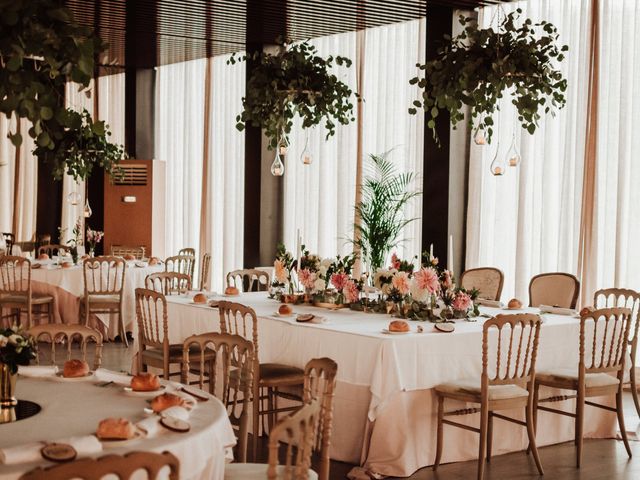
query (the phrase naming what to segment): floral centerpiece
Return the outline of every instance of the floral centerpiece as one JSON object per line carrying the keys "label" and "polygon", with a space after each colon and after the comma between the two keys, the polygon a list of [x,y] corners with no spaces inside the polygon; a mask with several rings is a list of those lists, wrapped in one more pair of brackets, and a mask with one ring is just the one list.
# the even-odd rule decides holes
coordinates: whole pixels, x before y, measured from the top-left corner
{"label": "floral centerpiece", "polygon": [[0,329],[0,406],[4,407],[17,405],[17,401],[14,396],[18,369],[18,365],[28,365],[30,361],[36,357],[36,345],[34,339],[21,329],[16,326],[6,329]]}
{"label": "floral centerpiece", "polygon": [[89,247],[89,257],[93,257],[95,253],[95,249],[97,244],[101,242],[104,236],[104,232],[102,231],[94,230],[87,226],[86,233],[86,241]]}
{"label": "floral centerpiece", "polygon": [[271,287],[271,297],[289,303],[296,303],[298,299],[298,288],[295,276],[293,274],[296,268],[297,261],[290,252],[289,253],[283,243],[277,246],[276,258],[274,262],[274,278]]}
{"label": "floral centerpiece", "polygon": [[[82,233],[83,231],[82,218],[79,216],[72,231],[72,237],[66,243],[69,247],[69,251],[72,257],[73,263],[77,263],[78,257],[78,246],[83,245],[83,237]],[[60,227],[58,229],[60,242],[62,245],[64,236],[67,230]]]}
{"label": "floral centerpiece", "polygon": [[357,302],[359,298],[362,285],[358,282],[351,278],[353,266],[357,257],[354,253],[343,257],[338,254],[335,259],[323,259],[319,261],[317,270],[311,293],[314,304],[324,306],[328,304],[339,306],[343,306],[352,302]]}

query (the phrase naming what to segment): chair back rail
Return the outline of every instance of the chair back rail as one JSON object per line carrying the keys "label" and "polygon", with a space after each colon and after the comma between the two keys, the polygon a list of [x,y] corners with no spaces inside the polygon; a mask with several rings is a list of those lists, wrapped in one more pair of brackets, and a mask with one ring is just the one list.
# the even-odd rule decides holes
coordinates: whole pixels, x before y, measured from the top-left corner
{"label": "chair back rail", "polygon": [[23,257],[7,255],[2,255],[0,258],[0,294],[15,295],[27,295],[31,298],[31,264],[30,260]]}
{"label": "chair back rail", "polygon": [[502,271],[493,267],[481,267],[467,270],[463,272],[460,278],[460,286],[468,290],[475,289],[479,291],[479,297],[485,299],[499,301],[501,297],[504,281],[504,275]]}
{"label": "chair back rail", "polygon": [[169,350],[168,333],[168,319],[166,298],[162,293],[147,289],[139,288],[135,290],[136,302],[136,316],[138,325],[139,343],[141,350],[146,347],[161,348],[166,349],[167,355]]}
{"label": "chair back rail", "polygon": [[111,255],[114,256],[123,257],[126,255],[130,255],[134,256],[138,260],[142,260],[145,256],[146,248],[143,246],[133,246],[115,245],[111,245]]}
{"label": "chair back rail", "polygon": [[199,290],[202,291],[209,289],[209,283],[211,255],[209,253],[205,253],[202,258],[202,261],[200,271],[200,279]]}
{"label": "chair back rail", "polygon": [[187,274],[175,272],[158,272],[147,275],[145,279],[145,288],[162,293],[167,296],[183,294],[192,289],[191,281],[191,277]]}
{"label": "chair back rail", "polygon": [[551,273],[544,273],[534,276],[531,280],[529,286],[529,306],[537,307],[543,304],[565,308],[575,309],[580,289],[580,282],[574,275],[567,273],[557,272]]}
{"label": "chair back rail", "polygon": [[[29,331],[36,341],[45,340],[50,340],[51,364],[56,364],[56,347],[59,341],[61,346],[66,344],[67,356],[67,360],[72,359],[72,346],[75,340],[80,344],[82,361],[87,361],[87,345],[92,339],[96,344],[93,366],[94,370],[100,368],[102,359],[103,337],[101,333],[89,327],[81,325],[48,324],[32,327]],[[41,346],[35,361],[40,365],[40,354]]]}
{"label": "chair back rail", "polygon": [[196,252],[195,248],[190,247],[186,247],[179,250],[178,255],[185,256],[190,256],[194,257],[196,256]]}
{"label": "chair back rail", "polygon": [[189,275],[192,280],[193,278],[195,266],[195,256],[189,255],[178,255],[169,257],[165,261],[165,272],[176,272],[185,274]]}
{"label": "chair back rail", "polygon": [[590,373],[615,373],[619,376],[623,375],[625,357],[631,324],[631,310],[627,308],[614,307],[596,310],[582,315],[580,321],[580,352],[579,375]]}
{"label": "chair back rail", "polygon": [[226,277],[227,286],[233,286],[244,292],[261,291],[266,291],[269,289],[270,277],[269,273],[265,271],[256,269],[240,269],[228,273]]}
{"label": "chair back rail", "polygon": [[633,345],[637,344],[639,325],[640,327],[640,292],[631,289],[615,288],[598,289],[594,295],[594,307],[599,308],[622,307],[630,309],[632,313],[630,335],[629,343]]}
{"label": "chair back rail", "polygon": [[86,258],[83,262],[83,272],[85,291],[85,296],[90,295],[120,295],[121,299],[124,287],[126,263],[122,257],[112,256],[99,256],[92,258]]}
{"label": "chair back rail", "polygon": [[38,247],[38,257],[43,254],[47,254],[50,258],[56,254],[60,256],[66,255],[70,250],[68,246],[61,245],[57,244],[49,244]]}

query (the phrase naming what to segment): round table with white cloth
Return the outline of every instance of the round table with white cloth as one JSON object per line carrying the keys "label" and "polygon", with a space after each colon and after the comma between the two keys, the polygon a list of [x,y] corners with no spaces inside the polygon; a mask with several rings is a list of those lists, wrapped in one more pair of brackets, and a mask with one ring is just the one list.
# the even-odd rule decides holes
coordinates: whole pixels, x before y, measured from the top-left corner
{"label": "round table with white cloth", "polygon": [[[191,428],[188,433],[177,433],[160,426],[153,435],[124,442],[98,442],[94,434],[100,421],[108,417],[123,417],[133,422],[149,421],[150,416],[143,411],[149,398],[125,392],[122,382],[102,386],[107,380],[121,375],[102,370],[97,375],[86,380],[66,380],[53,376],[45,378],[27,378],[19,375],[17,385],[17,399],[37,402],[43,408],[39,413],[29,418],[12,423],[0,424],[0,480],[13,480],[38,466],[53,465],[40,456],[38,442],[54,442],[69,443],[77,447],[78,457],[85,456],[99,457],[109,454],[124,454],[134,451],[171,452],[180,460],[180,479],[207,480],[223,480],[225,461],[231,458],[231,449],[236,440],[225,408],[219,400],[201,391],[197,392],[210,398],[206,401],[196,401],[188,417]],[[168,383],[167,390],[173,391],[180,384]]]}

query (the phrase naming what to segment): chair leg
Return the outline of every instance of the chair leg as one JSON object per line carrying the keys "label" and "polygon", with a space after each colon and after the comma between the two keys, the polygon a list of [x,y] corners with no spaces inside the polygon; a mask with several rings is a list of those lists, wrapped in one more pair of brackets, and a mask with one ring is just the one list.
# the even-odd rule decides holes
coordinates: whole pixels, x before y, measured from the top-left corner
{"label": "chair leg", "polygon": [[622,391],[619,391],[616,395],[616,410],[620,432],[627,452],[630,459],[632,457],[632,453],[629,444],[627,436],[626,428],[624,422],[624,409],[623,402]]}
{"label": "chair leg", "polygon": [[[258,459],[258,451],[257,453],[258,445],[259,428],[260,416],[259,414],[260,410],[260,388],[253,388],[252,422],[252,427],[253,431],[252,440],[252,454],[253,456],[252,461],[257,463]],[[254,379],[254,383],[258,381],[257,379]]]}
{"label": "chair leg", "polygon": [[270,413],[268,415],[268,430],[270,434],[275,423],[274,421],[275,415],[273,412],[274,408],[274,400],[275,394],[272,388],[269,387],[267,390],[268,392],[268,410],[270,410]]}
{"label": "chair leg", "polygon": [[491,457],[492,453],[492,448],[493,426],[493,412],[489,411],[488,415],[487,434],[487,445],[486,462],[490,462]]}
{"label": "chair leg", "polygon": [[632,355],[630,373],[630,382],[631,392],[634,403],[638,416],[640,416],[640,402],[638,396],[636,377],[636,373],[635,360]]}
{"label": "chair leg", "polygon": [[488,406],[485,402],[481,405],[480,422],[480,440],[479,444],[478,467],[477,480],[483,480],[484,470],[484,466],[486,454],[487,438],[488,420],[489,414],[488,410]]}
{"label": "chair leg", "polygon": [[534,421],[534,405],[531,403],[529,403],[526,408],[525,416],[526,420],[526,425],[529,442],[529,447],[532,453],[538,470],[540,475],[544,475],[544,473],[539,456],[536,443]]}
{"label": "chair leg", "polygon": [[122,313],[122,306],[118,311],[118,318],[120,333],[121,331],[121,336],[126,347],[128,348],[129,346],[126,330]]}
{"label": "chair leg", "polygon": [[440,464],[443,445],[443,427],[444,405],[444,397],[438,395],[437,425],[437,436],[436,455],[433,467],[434,472]]}
{"label": "chair leg", "polygon": [[[539,384],[534,383],[534,391],[532,409],[532,423],[534,435],[535,436],[537,429],[538,404],[539,398]],[[526,452],[527,456],[531,451],[531,444],[528,445]]]}
{"label": "chair leg", "polygon": [[581,464],[583,444],[583,429],[584,411],[585,401],[584,394],[579,393],[577,399],[576,404],[575,431],[575,441],[577,448],[577,455],[576,462],[577,468],[580,468]]}

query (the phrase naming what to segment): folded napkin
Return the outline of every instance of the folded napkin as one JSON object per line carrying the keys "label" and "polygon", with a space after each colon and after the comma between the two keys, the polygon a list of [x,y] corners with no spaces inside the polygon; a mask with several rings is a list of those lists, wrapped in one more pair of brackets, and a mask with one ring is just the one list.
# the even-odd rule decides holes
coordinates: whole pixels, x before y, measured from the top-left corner
{"label": "folded napkin", "polygon": [[327,317],[321,316],[314,316],[314,318],[308,322],[302,322],[300,323],[304,323],[323,324],[328,323],[328,321]]}
{"label": "folded napkin", "polygon": [[162,429],[162,428],[159,422],[159,417],[154,415],[136,423],[137,427],[145,432],[146,432],[147,437],[151,438],[157,435]]}
{"label": "folded napkin", "polygon": [[[35,462],[42,460],[41,450],[46,443],[40,442],[35,442],[24,445],[0,449],[0,463],[7,465],[12,465],[24,463]],[[50,443],[62,443],[71,445],[76,451],[79,456],[84,456],[96,454],[102,451],[102,445],[95,435],[89,435],[87,436],[74,437],[56,440]]]}
{"label": "folded napkin", "polygon": [[55,376],[58,371],[58,367],[54,365],[49,366],[33,365],[27,366],[19,366],[18,374],[25,377],[39,378],[46,377]]}
{"label": "folded napkin", "polygon": [[161,416],[172,417],[185,421],[188,421],[189,417],[189,412],[186,408],[178,406],[174,406],[166,409],[161,412]]}
{"label": "folded napkin", "polygon": [[103,382],[115,382],[113,383],[129,386],[131,382],[132,376],[125,373],[116,372],[106,369],[99,368],[95,372],[95,376],[98,381]]}
{"label": "folded napkin", "polygon": [[539,308],[541,313],[548,313],[562,315],[574,315],[577,313],[574,309],[558,307],[551,306],[545,305],[540,305]]}
{"label": "folded napkin", "polygon": [[480,298],[477,298],[475,301],[477,304],[489,307],[501,308],[505,306],[502,302],[498,301]]}

